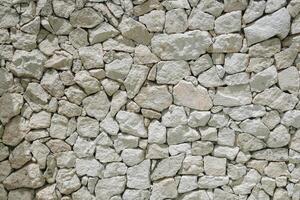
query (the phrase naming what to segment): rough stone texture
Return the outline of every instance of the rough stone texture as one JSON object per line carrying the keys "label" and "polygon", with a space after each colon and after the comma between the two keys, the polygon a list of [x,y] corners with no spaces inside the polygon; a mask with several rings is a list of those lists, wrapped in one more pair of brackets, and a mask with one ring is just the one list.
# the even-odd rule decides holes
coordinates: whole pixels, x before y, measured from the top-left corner
{"label": "rough stone texture", "polygon": [[0,5],[0,199],[7,200],[167,200],[299,200],[300,188],[300,105],[299,101],[300,75],[300,0],[93,0],[1,0]]}

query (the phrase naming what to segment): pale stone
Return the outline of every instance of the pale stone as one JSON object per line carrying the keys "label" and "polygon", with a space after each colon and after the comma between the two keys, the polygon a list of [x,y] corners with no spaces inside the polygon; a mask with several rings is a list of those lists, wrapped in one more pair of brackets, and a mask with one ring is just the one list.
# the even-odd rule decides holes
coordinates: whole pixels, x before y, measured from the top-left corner
{"label": "pale stone", "polygon": [[105,163],[120,161],[121,161],[121,157],[119,156],[115,150],[115,149],[106,146],[102,146],[100,145],[96,147],[96,154],[95,158],[99,160],[100,162]]}
{"label": "pale stone", "polygon": [[93,176],[100,176],[102,171],[104,168],[105,167],[96,160],[97,159],[89,158],[86,158],[82,159],[76,159],[75,169],[78,176],[84,176],[82,175]]}
{"label": "pale stone", "polygon": [[3,182],[3,180],[7,179],[6,178],[13,170],[11,166],[10,161],[7,160],[5,161],[0,162],[0,181]]}
{"label": "pale stone", "polygon": [[227,73],[232,74],[244,71],[247,67],[249,62],[249,55],[240,53],[235,53],[231,54],[227,54],[225,58],[225,61],[224,68]]}
{"label": "pale stone", "polygon": [[145,108],[152,109],[157,111],[161,111],[170,106],[172,102],[172,97],[168,90],[166,86],[151,85],[147,85],[149,86],[142,87],[140,91],[134,99],[134,100],[137,104],[143,108]]}
{"label": "pale stone", "polygon": [[291,136],[290,135],[287,128],[286,128],[282,125],[280,125],[277,127],[270,133],[268,138],[266,142],[268,146],[268,147],[275,148],[282,147],[288,144],[290,141]]}
{"label": "pale stone", "polygon": [[188,121],[188,125],[191,127],[196,128],[194,127],[205,126],[207,124],[211,116],[211,113],[207,111],[192,111],[189,116]]}
{"label": "pale stone", "polygon": [[213,61],[210,55],[209,54],[205,54],[201,56],[195,61],[191,61],[190,63],[190,67],[192,72],[194,76],[196,76],[200,73],[212,67],[213,65]]}
{"label": "pale stone", "polygon": [[288,34],[290,30],[290,18],[291,18],[286,8],[283,8],[279,10],[256,21],[248,27],[244,28],[245,36],[247,39],[248,45],[251,45],[265,40],[270,38],[274,36],[277,36],[282,39],[286,37]]}
{"label": "pale stone", "polygon": [[211,47],[213,53],[235,53],[239,52],[242,46],[243,38],[240,34],[235,34],[232,33],[228,34],[223,34],[215,37],[215,40]]}
{"label": "pale stone", "polygon": [[62,115],[66,115],[65,116],[70,118],[80,116],[82,112],[82,108],[77,105],[64,100],[62,100],[58,102],[58,109],[57,113]]}
{"label": "pale stone", "polygon": [[192,83],[185,81],[181,80],[174,88],[173,95],[174,99],[174,103],[178,105],[186,106],[193,109],[202,110],[209,110],[212,106],[212,101],[207,91],[204,87],[200,86],[195,87]]}
{"label": "pale stone", "polygon": [[126,77],[130,70],[131,66],[133,62],[132,58],[129,55],[121,59],[116,59],[110,63],[105,65],[106,76],[114,80],[121,81],[125,80]]}
{"label": "pale stone", "polygon": [[54,34],[59,35],[68,35],[73,29],[72,25],[71,24],[68,20],[62,18],[56,17],[51,15],[50,17],[49,15],[47,22],[46,20],[42,20],[41,23],[46,29]]}
{"label": "pale stone", "polygon": [[42,143],[38,140],[33,142],[30,148],[33,156],[37,161],[38,164],[41,169],[45,169],[46,168],[47,156],[49,155],[50,151],[47,146]]}
{"label": "pale stone", "polygon": [[103,176],[106,178],[114,177],[124,175],[126,174],[128,168],[127,167],[124,163],[118,162],[114,162],[112,163],[108,163],[106,166],[105,170],[103,172]]}
{"label": "pale stone", "polygon": [[41,171],[40,172],[39,165],[37,164],[32,163],[16,171],[11,174],[3,181],[3,186],[4,184],[5,188],[10,190],[20,188],[38,188],[44,185],[45,181]]}
{"label": "pale stone", "polygon": [[293,95],[283,92],[277,87],[274,87],[267,89],[260,93],[254,97],[253,102],[255,104],[264,105],[268,105],[268,106],[281,112],[293,109],[298,101],[298,99]]}
{"label": "pale stone", "polygon": [[156,55],[152,53],[148,47],[144,45],[140,45],[135,48],[134,57],[134,62],[138,64],[148,64],[155,63],[159,61],[159,59]]}
{"label": "pale stone", "polygon": [[192,10],[190,15],[189,16],[188,21],[188,25],[189,29],[194,30],[198,29],[204,31],[209,30],[213,30],[214,26],[214,16],[213,16],[202,11],[200,7],[197,7]]}
{"label": "pale stone", "polygon": [[144,160],[144,151],[140,149],[124,149],[121,154],[122,159],[125,164],[129,166],[133,166],[138,164]]}
{"label": "pale stone", "polygon": [[205,1],[200,1],[197,7],[199,7],[202,11],[210,14],[217,17],[217,16],[221,15],[221,12],[222,14],[224,8],[224,4],[216,0],[203,0]]}
{"label": "pale stone", "polygon": [[248,73],[242,72],[241,73],[237,73],[232,75],[227,75],[224,80],[224,83],[227,85],[239,85],[248,84],[250,82],[250,78]]}
{"label": "pale stone", "polygon": [[[207,49],[212,43],[210,34],[205,31],[194,30],[196,31],[191,31],[183,33],[177,33],[169,35],[167,34],[159,34],[154,36],[151,41],[151,45],[152,51],[162,59],[165,60],[190,60],[198,58],[200,55],[205,53]],[[182,43],[186,44],[185,45],[185,49],[182,48]]]}
{"label": "pale stone", "polygon": [[94,155],[95,150],[96,146],[94,141],[91,141],[87,139],[83,138],[79,136],[78,136],[75,144],[74,145],[73,149],[77,157],[80,158],[89,157]]}
{"label": "pale stone", "polygon": [[51,68],[59,70],[67,70],[71,68],[73,59],[71,55],[65,51],[61,51],[56,53],[45,62],[45,67],[47,68]]}
{"label": "pale stone", "polygon": [[160,32],[163,30],[165,22],[165,11],[161,10],[154,10],[144,15],[139,17],[139,21],[146,25],[147,29],[151,32]]}
{"label": "pale stone", "polygon": [[100,84],[98,80],[90,75],[88,72],[89,71],[81,71],[76,73],[74,80],[78,85],[84,89],[84,90],[88,95],[91,94],[98,92],[100,89]]}
{"label": "pale stone", "polygon": [[284,70],[279,72],[278,75],[278,82],[279,86],[282,90],[286,90],[292,93],[298,92],[299,91],[299,87],[300,83],[299,73],[296,67],[290,67]]}
{"label": "pale stone", "polygon": [[88,7],[80,10],[77,10],[71,13],[70,18],[70,23],[75,27],[92,28],[104,21],[103,16],[96,12],[94,9]]}
{"label": "pale stone", "polygon": [[228,164],[228,168],[227,171],[228,175],[231,179],[236,180],[243,177],[245,175],[246,175],[247,170],[246,166],[245,166],[241,164],[232,165],[234,164]]}
{"label": "pale stone", "polygon": [[249,50],[249,55],[252,57],[271,57],[277,53],[280,52],[281,48],[281,43],[279,39],[280,38],[272,38],[256,44],[250,47]]}
{"label": "pale stone", "polygon": [[267,0],[265,11],[265,13],[271,13],[277,10],[286,5],[287,2],[284,0]]}
{"label": "pale stone", "polygon": [[4,124],[8,123],[11,118],[19,114],[23,105],[24,100],[22,95],[15,93],[4,93],[0,98],[0,111],[1,109],[0,116],[0,121]]}
{"label": "pale stone", "polygon": [[249,3],[245,0],[225,0],[224,3],[224,10],[225,12],[229,12],[237,10],[245,10],[248,4]]}
{"label": "pale stone", "polygon": [[198,185],[200,189],[211,189],[215,188],[228,184],[229,180],[229,177],[227,176],[201,176],[198,181]]}
{"label": "pale stone", "polygon": [[168,158],[166,158],[160,161],[157,166],[154,170],[151,175],[151,180],[156,180],[167,177],[171,177],[175,175],[178,171],[181,168],[184,157],[184,154],[180,154],[176,156],[172,156]]}
{"label": "pale stone", "polygon": [[296,128],[299,128],[300,112],[299,110],[290,110],[292,111],[288,111],[285,113],[284,114],[281,120],[281,123],[284,125],[289,126],[287,127],[292,126]]}
{"label": "pale stone", "polygon": [[168,178],[155,182],[154,181],[152,192],[150,198],[150,200],[161,200],[169,198],[176,198],[178,195],[177,189],[178,183],[172,178]]}
{"label": "pale stone", "polygon": [[252,91],[260,92],[268,88],[276,83],[277,83],[278,79],[277,78],[277,71],[275,66],[272,66],[258,73],[251,77],[250,86]]}
{"label": "pale stone", "polygon": [[87,96],[83,90],[79,88],[81,87],[74,85],[72,86],[71,86],[65,89],[64,92],[69,101],[78,105],[80,105],[83,99]]}
{"label": "pale stone", "polygon": [[124,82],[124,85],[127,91],[128,98],[133,98],[139,91],[147,77],[149,70],[150,69],[146,66],[142,65],[133,65],[130,70]]}
{"label": "pale stone", "polygon": [[140,189],[145,189],[150,188],[150,165],[151,163],[149,159],[147,160],[145,160],[139,164],[132,167],[129,167],[127,171],[127,187],[131,188]]}
{"label": "pale stone", "polygon": [[224,158],[220,158],[209,156],[205,156],[204,159],[204,170],[206,174],[206,175],[217,176],[224,176],[226,173],[226,159]]}
{"label": "pale stone", "polygon": [[174,128],[169,128],[167,131],[167,143],[170,145],[174,144],[178,144],[186,142],[192,142],[197,140],[201,138],[200,137],[199,133],[195,130],[187,126],[181,125],[178,126]]}
{"label": "pale stone", "polygon": [[136,42],[140,44],[144,44],[146,45],[150,43],[151,37],[150,33],[148,31],[144,25],[137,21],[129,17],[126,17],[124,16],[121,21],[118,27],[123,36]]}
{"label": "pale stone", "polygon": [[146,190],[140,190],[126,189],[122,196],[123,200],[128,200],[141,198],[144,199],[149,199],[150,197],[150,191]]}
{"label": "pale stone", "polygon": [[[31,78],[40,79],[42,76],[44,69],[44,64],[46,60],[46,58],[40,51],[36,49],[30,52],[29,52],[21,50],[16,50],[13,56],[12,61],[13,65],[10,68],[11,72],[18,77]],[[32,66],[36,66],[33,69]]]}
{"label": "pale stone", "polygon": [[110,108],[110,103],[106,94],[102,91],[99,92],[93,95],[91,95],[82,100],[83,107],[88,115],[97,119],[98,120],[103,120],[107,114]]}
{"label": "pale stone", "polygon": [[26,141],[24,141],[20,144],[12,151],[11,152],[9,156],[9,161],[12,168],[17,169],[21,168],[21,167],[29,161],[31,160],[32,156],[31,157],[30,145],[31,144]]}
{"label": "pale stone", "polygon": [[61,139],[65,139],[67,136],[67,129],[68,119],[62,115],[54,114],[51,120],[50,130],[49,132],[51,137]]}
{"label": "pale stone", "polygon": [[241,129],[245,132],[253,135],[260,139],[266,139],[270,132],[269,130],[263,123],[260,119],[256,119],[250,120],[252,119],[247,119],[244,121],[239,125]]}
{"label": "pale stone", "polygon": [[185,193],[193,190],[197,188],[198,188],[197,180],[197,176],[182,176],[179,183],[178,190],[179,193]]}
{"label": "pale stone", "polygon": [[116,116],[116,120],[118,121],[120,126],[120,130],[125,133],[126,133],[139,137],[146,137],[147,135],[147,131],[144,125],[143,117],[141,115],[134,113],[126,111],[119,111]]}
{"label": "pale stone", "polygon": [[63,96],[64,94],[64,86],[62,81],[60,80],[59,75],[56,70],[52,69],[50,69],[45,72],[41,81],[41,86],[48,92],[53,96],[59,98]]}
{"label": "pale stone", "polygon": [[99,133],[99,125],[98,121],[92,118],[88,117],[78,117],[77,122],[77,131],[80,136],[84,137],[95,138]]}
{"label": "pale stone", "polygon": [[9,28],[13,27],[19,23],[19,17],[17,11],[13,8],[8,7],[3,5],[1,5],[0,8],[0,15],[2,20],[1,20],[0,24],[0,28]]}
{"label": "pale stone", "polygon": [[271,130],[274,128],[275,128],[276,125],[280,123],[280,119],[279,112],[277,111],[271,111],[267,113],[266,114],[262,119],[263,123]]}
{"label": "pale stone", "polygon": [[99,43],[104,41],[110,38],[112,38],[118,35],[119,31],[109,24],[110,23],[103,22],[98,26],[92,29],[88,29],[89,33],[89,42],[92,44]]}
{"label": "pale stone", "polygon": [[247,8],[244,13],[243,18],[243,22],[245,22],[247,24],[255,20],[260,17],[264,14],[264,10],[266,6],[266,1],[250,1],[250,2]]}
{"label": "pale stone", "polygon": [[19,199],[26,200],[30,200],[34,198],[34,194],[33,190],[21,188],[19,189],[13,190],[9,192],[8,196],[8,200]]}
{"label": "pale stone", "polygon": [[196,141],[192,143],[192,150],[191,148],[192,155],[202,155],[200,156],[206,155],[212,152],[214,147],[213,143],[208,141]]}
{"label": "pale stone", "polygon": [[95,198],[86,187],[81,187],[80,189],[73,193],[72,194],[72,200],[79,200],[83,199],[90,200],[94,200]]}
{"label": "pale stone", "polygon": [[162,122],[163,125],[167,127],[177,127],[175,126],[183,125],[187,124],[187,116],[183,106],[181,106],[171,105],[168,110],[167,112],[163,113],[161,122]]}
{"label": "pale stone", "polygon": [[2,138],[2,142],[7,145],[14,146],[15,146],[20,143],[25,136],[29,131],[30,129],[28,123],[24,118],[20,116],[15,116],[17,117],[12,118],[8,124],[6,124],[3,134]]}
{"label": "pale stone", "polygon": [[57,199],[57,194],[56,196],[55,190],[56,184],[51,184],[53,185],[46,186],[46,187],[41,189],[38,191],[37,191],[36,195],[36,199],[38,200],[53,199]]}
{"label": "pale stone", "polygon": [[199,129],[199,130],[201,134],[201,140],[208,141],[217,141],[217,129],[214,127],[202,127],[200,128]]}
{"label": "pale stone", "polygon": [[78,177],[76,174],[74,169],[61,169],[57,171],[56,181],[58,190],[63,194],[70,194],[75,191],[79,189],[81,185]]}
{"label": "pale stone", "polygon": [[219,76],[217,67],[214,66],[209,69],[205,71],[200,74],[199,74],[198,78],[198,82],[205,87],[209,88],[210,87],[216,87],[224,85],[224,83],[220,76]]}
{"label": "pale stone", "polygon": [[75,167],[76,159],[76,154],[72,151],[64,151],[66,152],[61,152],[56,154],[55,156],[57,164],[58,167],[61,168],[70,168]]}
{"label": "pale stone", "polygon": [[38,46],[41,51],[45,54],[49,56],[54,54],[54,52],[60,49],[59,45],[58,44],[58,39],[55,35],[51,34],[49,34]]}
{"label": "pale stone", "polygon": [[244,133],[240,133],[242,134],[238,134],[237,139],[237,146],[240,147],[241,150],[246,151],[256,151],[262,149],[266,147],[266,144],[261,140],[254,136],[250,134]]}
{"label": "pale stone", "polygon": [[287,68],[293,65],[294,61],[296,58],[297,54],[297,50],[293,48],[287,48],[280,52],[275,54],[274,58],[275,58],[276,65],[277,69],[282,69]]}
{"label": "pale stone", "polygon": [[257,170],[251,169],[250,170],[246,175],[243,180],[240,184],[233,187],[233,191],[237,194],[250,194],[253,187],[260,181],[261,177],[261,175],[256,171]]}
{"label": "pale stone", "polygon": [[227,114],[234,120],[240,121],[243,120],[250,118],[261,117],[265,115],[266,113],[266,111],[264,107],[259,105],[255,105],[251,104],[252,105],[247,105],[243,106],[228,108],[224,108],[223,111]]}
{"label": "pale stone", "polygon": [[117,135],[117,134],[119,131],[119,126],[116,120],[113,118],[108,114],[105,119],[101,121],[100,126],[104,131],[111,135]]}
{"label": "pale stone", "polygon": [[223,15],[222,15],[215,20],[215,25],[214,29],[217,34],[222,34],[226,33],[237,32],[241,30],[241,11],[232,11],[234,12],[227,13]]}
{"label": "pale stone", "polygon": [[10,74],[8,70],[4,68],[0,68],[0,78],[2,81],[0,83],[0,95],[2,96],[6,91],[12,87],[13,83],[13,77],[11,73]]}
{"label": "pale stone", "polygon": [[214,148],[213,155],[220,158],[227,158],[229,160],[234,160],[236,157],[239,151],[239,148],[237,147],[220,146],[219,146],[217,146]]}
{"label": "pale stone", "polygon": [[27,50],[25,51],[30,51],[36,48],[37,46],[36,42],[37,38],[37,36],[32,34],[28,34],[21,31],[17,31],[15,32],[11,32],[11,38],[13,43],[14,48],[18,49]]}
{"label": "pale stone", "polygon": [[163,2],[163,6],[168,10],[179,8],[190,9],[190,7],[188,1],[189,0],[165,0],[167,1]]}
{"label": "pale stone", "polygon": [[291,33],[294,34],[300,33],[300,27],[299,29],[300,23],[300,15],[298,14],[292,22],[291,29]]}
{"label": "pale stone", "polygon": [[156,66],[157,66],[156,80],[158,84],[176,84],[185,77],[190,75],[190,69],[188,63],[185,61],[160,61],[162,62],[158,62]]}
{"label": "pale stone", "polygon": [[[100,179],[97,184],[95,188],[95,190],[96,198],[100,200],[108,200],[112,197],[119,194],[122,194],[125,189],[126,183],[126,177],[122,176],[116,176],[116,177]],[[113,186],[115,187],[110,187]]]}
{"label": "pale stone", "polygon": [[[85,69],[102,68],[104,64],[103,63],[103,54],[102,45],[100,44],[96,44],[92,46],[87,46],[79,48],[78,53],[79,51],[79,56],[82,62]],[[76,80],[76,74],[75,76],[75,82]]]}
{"label": "pale stone", "polygon": [[184,32],[187,28],[188,27],[187,14],[186,14],[184,9],[183,9],[177,8],[179,9],[173,9],[166,12],[165,27],[166,34],[167,33],[177,33]]}
{"label": "pale stone", "polygon": [[219,87],[216,94],[213,99],[214,105],[221,105],[231,107],[236,106],[240,106],[248,104],[250,104],[252,100],[252,96],[250,91],[250,87],[247,85],[237,85],[235,86]]}
{"label": "pale stone", "polygon": [[166,127],[162,125],[159,121],[155,120],[154,120],[149,124],[148,129],[148,143],[153,143],[162,144],[166,142]]}
{"label": "pale stone", "polygon": [[69,17],[71,13],[75,10],[75,2],[72,0],[54,0],[52,1],[53,9],[54,13],[58,16],[60,17],[67,18]]}
{"label": "pale stone", "polygon": [[219,145],[234,146],[235,142],[235,131],[232,129],[225,127],[221,129],[220,129],[218,133],[218,137],[217,142]]}
{"label": "pale stone", "polygon": [[268,176],[272,178],[275,178],[281,176],[285,176],[289,175],[288,169],[286,163],[284,162],[270,162],[266,168],[264,169],[264,173]]}
{"label": "pale stone", "polygon": [[149,159],[161,159],[169,157],[169,153],[168,146],[164,144],[149,144],[149,146],[147,150],[146,158]]}

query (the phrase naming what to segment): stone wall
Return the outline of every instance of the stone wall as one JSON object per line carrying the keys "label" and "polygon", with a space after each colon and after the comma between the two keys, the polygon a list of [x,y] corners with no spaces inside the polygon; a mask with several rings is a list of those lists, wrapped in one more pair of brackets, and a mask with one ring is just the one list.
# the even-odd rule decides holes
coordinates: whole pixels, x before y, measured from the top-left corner
{"label": "stone wall", "polygon": [[300,0],[294,0],[67,0],[0,0],[0,200],[159,200],[168,199],[191,200],[300,200],[300,105],[299,101],[300,37]]}

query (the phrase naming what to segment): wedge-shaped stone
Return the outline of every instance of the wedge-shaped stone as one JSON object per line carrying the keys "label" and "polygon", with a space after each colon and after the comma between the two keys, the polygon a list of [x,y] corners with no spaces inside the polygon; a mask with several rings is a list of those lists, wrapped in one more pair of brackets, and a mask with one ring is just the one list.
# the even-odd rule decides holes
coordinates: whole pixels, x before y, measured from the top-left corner
{"label": "wedge-shaped stone", "polygon": [[191,82],[189,82],[182,80],[174,87],[173,95],[175,104],[185,106],[193,109],[200,110],[209,110],[212,106],[212,101],[206,89],[203,87],[199,85],[198,86],[194,86]]}
{"label": "wedge-shaped stone", "polygon": [[188,142],[192,142],[197,140],[200,139],[200,135],[197,131],[193,129],[188,126],[184,125],[180,125],[174,128],[169,128],[167,131],[167,141],[169,145],[179,144],[181,143]]}
{"label": "wedge-shaped stone", "polygon": [[153,86],[148,85],[150,86],[143,87],[138,94],[134,99],[134,100],[137,104],[143,108],[154,109],[152,110],[160,111],[164,110],[172,104],[172,96],[169,92],[166,86],[162,85],[164,86],[151,85]]}
{"label": "wedge-shaped stone", "polygon": [[133,65],[126,78],[124,82],[124,85],[127,91],[128,98],[132,98],[138,93],[140,89],[147,77],[149,70],[150,69],[146,66],[142,65]]}
{"label": "wedge-shaped stone", "polygon": [[156,65],[157,69],[156,80],[158,84],[176,84],[182,79],[190,75],[190,69],[188,63],[185,61],[161,61]]}
{"label": "wedge-shaped stone", "polygon": [[89,7],[85,8],[82,8],[84,9],[74,11],[70,16],[70,23],[75,27],[92,28],[104,21],[103,16],[101,16],[99,12],[97,12],[93,9]]}
{"label": "wedge-shaped stone", "polygon": [[171,35],[165,34],[159,34],[154,36],[151,41],[151,45],[153,53],[157,55],[163,60],[188,60],[197,59],[200,55],[205,53],[207,49],[211,44],[212,42],[210,34],[205,31],[194,30],[196,31],[190,31],[185,33],[169,34]]}
{"label": "wedge-shaped stone", "polygon": [[290,30],[290,20],[291,18],[289,13],[287,9],[286,8],[282,8],[274,13],[266,16],[256,21],[252,24],[244,29],[245,35],[247,39],[248,45],[251,45],[261,41],[263,41],[270,38],[274,36],[277,36],[282,39],[286,37],[288,34]]}

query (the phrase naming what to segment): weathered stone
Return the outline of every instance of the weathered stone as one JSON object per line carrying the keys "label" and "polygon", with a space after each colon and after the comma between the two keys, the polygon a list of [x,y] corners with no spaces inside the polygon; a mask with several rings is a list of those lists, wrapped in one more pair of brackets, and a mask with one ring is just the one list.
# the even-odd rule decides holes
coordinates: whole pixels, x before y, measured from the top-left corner
{"label": "weathered stone", "polygon": [[187,28],[188,27],[187,14],[186,14],[184,9],[183,9],[177,8],[179,9],[173,9],[166,12],[165,27],[165,29],[166,33],[170,34],[171,33],[177,33],[184,32]]}
{"label": "weathered stone", "polygon": [[63,96],[64,94],[64,87],[63,83],[60,79],[59,75],[56,70],[52,69],[54,70],[50,69],[52,70],[48,70],[45,72],[41,81],[41,86],[48,92],[53,96],[59,98]]}
{"label": "weathered stone", "polygon": [[58,16],[60,17],[67,18],[69,17],[71,13],[75,10],[75,2],[72,0],[54,0],[52,1],[53,9],[54,13]]}
{"label": "weathered stone", "polygon": [[200,1],[197,7],[198,7],[204,12],[211,14],[216,17],[220,15],[221,15],[221,12],[222,14],[224,8],[224,4],[218,1],[214,0],[203,0],[205,1]]}
{"label": "weathered stone", "polygon": [[130,70],[124,82],[124,85],[127,91],[128,98],[133,98],[139,91],[147,77],[149,70],[149,68],[143,65],[133,65]]}
{"label": "weathered stone", "polygon": [[34,158],[36,159],[38,164],[41,169],[45,169],[46,168],[47,156],[49,155],[50,151],[47,146],[42,143],[41,142],[37,140],[38,141],[34,141],[31,146],[30,149]]}
{"label": "weathered stone", "polygon": [[178,195],[177,189],[178,183],[172,178],[168,178],[164,179],[154,183],[153,186],[152,192],[150,198],[150,200],[161,200],[169,198],[176,198]]}
{"label": "weathered stone", "polygon": [[145,160],[139,164],[132,167],[129,167],[127,171],[127,187],[131,188],[140,189],[146,189],[150,187],[150,165],[151,163],[149,159],[147,160]]}
{"label": "weathered stone", "polygon": [[290,30],[290,18],[291,18],[286,8],[283,8],[279,10],[256,21],[251,25],[245,28],[244,29],[245,33],[245,37],[247,38],[248,45],[251,45],[265,40],[270,38],[274,36],[277,36],[282,39],[286,37],[288,34]]}
{"label": "weathered stone", "polygon": [[293,65],[295,59],[297,55],[297,50],[293,48],[287,48],[280,52],[275,54],[274,58],[275,58],[276,65],[277,69],[282,69],[287,68]]}
{"label": "weathered stone", "polygon": [[246,174],[246,175],[243,180],[240,184],[233,187],[233,191],[237,194],[250,194],[253,187],[260,181],[261,177],[261,176],[256,170],[252,169]]}
{"label": "weathered stone", "polygon": [[70,194],[75,191],[79,189],[81,185],[78,177],[76,174],[74,169],[59,169],[56,178],[57,187],[59,191],[63,194]]}
{"label": "weathered stone", "polygon": [[235,53],[239,52],[242,46],[243,38],[241,35],[237,34],[224,34],[222,35],[216,36],[215,39],[214,43],[213,43],[211,48],[213,53]]}
{"label": "weathered stone", "polygon": [[51,68],[59,70],[67,70],[71,68],[73,59],[71,55],[71,54],[67,53],[69,52],[64,51],[60,51],[60,52],[55,53],[52,57],[45,62],[45,67],[47,68]]}
{"label": "weathered stone", "polygon": [[255,105],[251,104],[252,105],[239,106],[241,107],[224,108],[223,111],[227,114],[234,120],[240,121],[243,120],[250,118],[261,117],[265,115],[266,113],[266,111],[264,107],[259,105]]}
{"label": "weathered stone", "polygon": [[80,136],[84,137],[95,138],[99,133],[99,125],[98,121],[92,118],[88,117],[78,117],[77,122],[77,131]]}
{"label": "weathered stone", "polygon": [[249,62],[249,55],[240,53],[235,53],[231,54],[227,54],[225,58],[225,61],[224,68],[227,73],[232,74],[244,71],[247,67]]}
{"label": "weathered stone", "polygon": [[105,65],[106,76],[114,80],[121,81],[125,80],[126,77],[130,70],[131,66],[133,62],[132,58],[129,55],[121,59],[116,59],[110,63]]}
{"label": "weathered stone", "polygon": [[174,128],[171,128],[167,130],[167,141],[169,145],[176,144],[184,143],[185,142],[192,142],[197,140],[201,138],[200,137],[199,133],[195,130],[187,126],[181,125]]}
{"label": "weathered stone", "polygon": [[198,185],[200,189],[211,189],[215,188],[228,184],[229,180],[229,177],[227,176],[209,176],[205,175],[205,176],[200,177],[198,181]]}
{"label": "weathered stone", "polygon": [[70,18],[70,23],[75,27],[92,28],[104,21],[103,16],[98,13],[93,9],[88,7],[89,8],[84,8],[80,10],[77,10],[71,13]]}
{"label": "weathered stone", "polygon": [[[159,34],[154,36],[151,41],[151,45],[152,51],[162,59],[165,60],[189,60],[198,58],[200,55],[206,53],[207,48],[212,44],[211,37],[208,32],[195,30],[196,31],[191,31],[184,33],[178,33],[169,35],[165,34]],[[183,50],[182,45],[184,43],[185,48]]]}
{"label": "weathered stone", "polygon": [[299,90],[300,80],[298,70],[295,68],[297,67],[290,67],[278,73],[278,82],[279,86],[282,90],[286,90],[292,93],[298,92]]}
{"label": "weathered stone", "polygon": [[212,106],[212,101],[207,91],[204,87],[200,86],[195,87],[192,83],[185,81],[181,80],[174,88],[173,95],[175,104],[185,106],[193,109],[202,110],[209,110]]}
{"label": "weathered stone", "polygon": [[181,193],[185,193],[193,190],[197,188],[198,188],[197,180],[197,176],[182,176],[180,180],[180,182],[178,188],[178,192]]}
{"label": "weathered stone", "polygon": [[44,185],[45,181],[44,177],[43,177],[38,164],[30,163],[32,164],[27,165],[19,170],[14,172],[7,177],[3,182],[3,184],[5,188],[10,190],[20,188],[38,188]]}
{"label": "weathered stone", "polygon": [[89,33],[89,42],[92,44],[99,43],[104,41],[110,38],[112,38],[118,35],[119,31],[109,24],[110,23],[103,22],[98,26],[92,29],[88,29]]}
{"label": "weathered stone", "polygon": [[250,91],[250,87],[247,85],[237,85],[235,86],[219,87],[216,94],[213,99],[214,105],[221,105],[231,107],[236,106],[240,106],[248,104],[250,104],[252,100],[252,96]]}
{"label": "weathered stone", "polygon": [[166,127],[162,125],[159,121],[155,120],[151,122],[148,127],[148,142],[151,143],[155,143],[162,144],[166,142]]}
{"label": "weathered stone", "polygon": [[209,88],[210,87],[216,87],[224,85],[224,83],[222,79],[221,79],[222,77],[218,74],[218,70],[217,67],[214,66],[209,69],[205,71],[200,74],[199,74],[198,78],[198,82],[205,87]]}
{"label": "weathered stone", "polygon": [[277,71],[275,66],[272,66],[258,73],[251,77],[250,86],[252,91],[260,92],[268,88],[276,83],[277,83]]}
{"label": "weathered stone", "polygon": [[20,143],[25,136],[29,131],[30,129],[28,123],[24,118],[20,116],[15,116],[17,117],[12,118],[6,125],[4,130],[2,138],[2,142],[7,145],[14,146],[15,146]]}
{"label": "weathered stone", "polygon": [[103,120],[107,114],[109,110],[110,106],[110,103],[106,94],[102,91],[101,91],[97,93],[89,96],[84,99],[83,99],[82,103],[84,108],[88,115],[97,119],[98,120]]}
{"label": "weathered stone", "polygon": [[188,63],[185,61],[162,61],[156,64],[157,67],[156,80],[158,84],[176,84],[182,79],[190,75],[190,69]]}
{"label": "weathered stone", "polygon": [[124,37],[126,37],[129,39],[131,39],[136,42],[140,44],[144,44],[146,45],[150,43],[151,37],[150,33],[148,31],[144,25],[137,21],[129,17],[123,17],[121,22],[118,27]]}
{"label": "weathered stone", "polygon": [[214,16],[213,16],[202,11],[201,8],[197,8],[199,7],[192,9],[190,16],[189,14],[188,23],[189,29],[194,30],[198,29],[204,31],[209,30],[213,30],[214,26]]}
{"label": "weathered stone", "polygon": [[167,177],[171,177],[175,175],[178,171],[181,168],[184,157],[184,154],[180,154],[176,156],[172,156],[168,158],[161,160],[161,162],[159,162],[157,166],[154,170],[151,175],[151,179],[154,180],[156,180]]}
{"label": "weathered stone", "polygon": [[3,5],[1,5],[0,8],[0,18],[2,19],[0,23],[0,28],[9,28],[13,27],[18,24],[19,20],[19,17],[17,11],[13,8],[7,7]]}
{"label": "weathered stone", "polygon": [[205,171],[206,175],[217,176],[224,176],[226,173],[226,159],[224,158],[220,158],[209,156],[205,156],[204,159],[204,173]]}
{"label": "weathered stone", "polygon": [[242,133],[237,136],[237,146],[240,147],[241,150],[246,151],[256,151],[262,149],[266,147],[266,144],[261,140],[254,136],[250,134],[244,133]]}
{"label": "weathered stone", "polygon": [[102,146],[100,145],[96,147],[96,153],[95,158],[99,160],[102,163],[108,163],[112,162],[121,161],[121,158],[115,150],[115,149],[112,148],[107,146]]}
{"label": "weathered stone", "polygon": [[[123,193],[124,189],[125,191],[126,181],[126,177],[124,176],[116,176],[116,177],[100,179],[97,184],[95,188],[95,190],[96,198],[100,200],[108,200],[112,197],[119,194]],[[113,186],[115,187],[110,187]]]}
{"label": "weathered stone", "polygon": [[166,86],[150,85],[149,86],[143,87],[142,87],[140,91],[134,99],[135,102],[140,106],[144,108],[152,109],[157,111],[161,111],[170,106],[172,102],[172,97],[168,90]]}
{"label": "weathered stone", "polygon": [[249,53],[251,57],[271,57],[277,53],[280,52],[281,48],[281,43],[279,39],[280,38],[272,38],[256,44],[250,47],[249,49]]}
{"label": "weathered stone", "polygon": [[104,169],[103,165],[99,163],[96,159],[86,158],[82,159],[76,159],[76,164],[75,166],[76,172],[78,175],[79,176],[87,175],[88,176],[100,176],[103,169]]}
{"label": "weathered stone", "polygon": [[215,27],[214,29],[217,34],[222,34],[226,33],[237,32],[241,30],[241,11],[232,11],[234,12],[227,13],[223,15],[222,15],[215,20]]}
{"label": "weathered stone", "polygon": [[264,14],[264,12],[266,5],[266,1],[250,1],[248,6],[243,16],[243,21],[247,24],[255,20],[260,17]]}
{"label": "weathered stone", "polygon": [[76,153],[76,156],[80,158],[89,157],[93,155],[94,155],[95,150],[96,146],[94,141],[91,141],[86,139],[79,136],[76,141],[73,148],[75,153]]}
{"label": "weathered stone", "polygon": [[6,93],[0,97],[0,111],[1,109],[0,116],[0,121],[4,124],[8,123],[11,118],[19,114],[23,105],[24,100],[22,95],[15,93]]}
{"label": "weathered stone", "polygon": [[61,139],[65,139],[67,136],[67,129],[68,119],[62,115],[54,114],[51,120],[50,130],[49,132],[51,137]]}
{"label": "weathered stone", "polygon": [[266,142],[268,146],[268,147],[273,148],[283,147],[283,146],[287,145],[290,141],[291,136],[290,135],[287,128],[286,128],[282,125],[280,125],[277,127],[270,133],[268,138]]}

